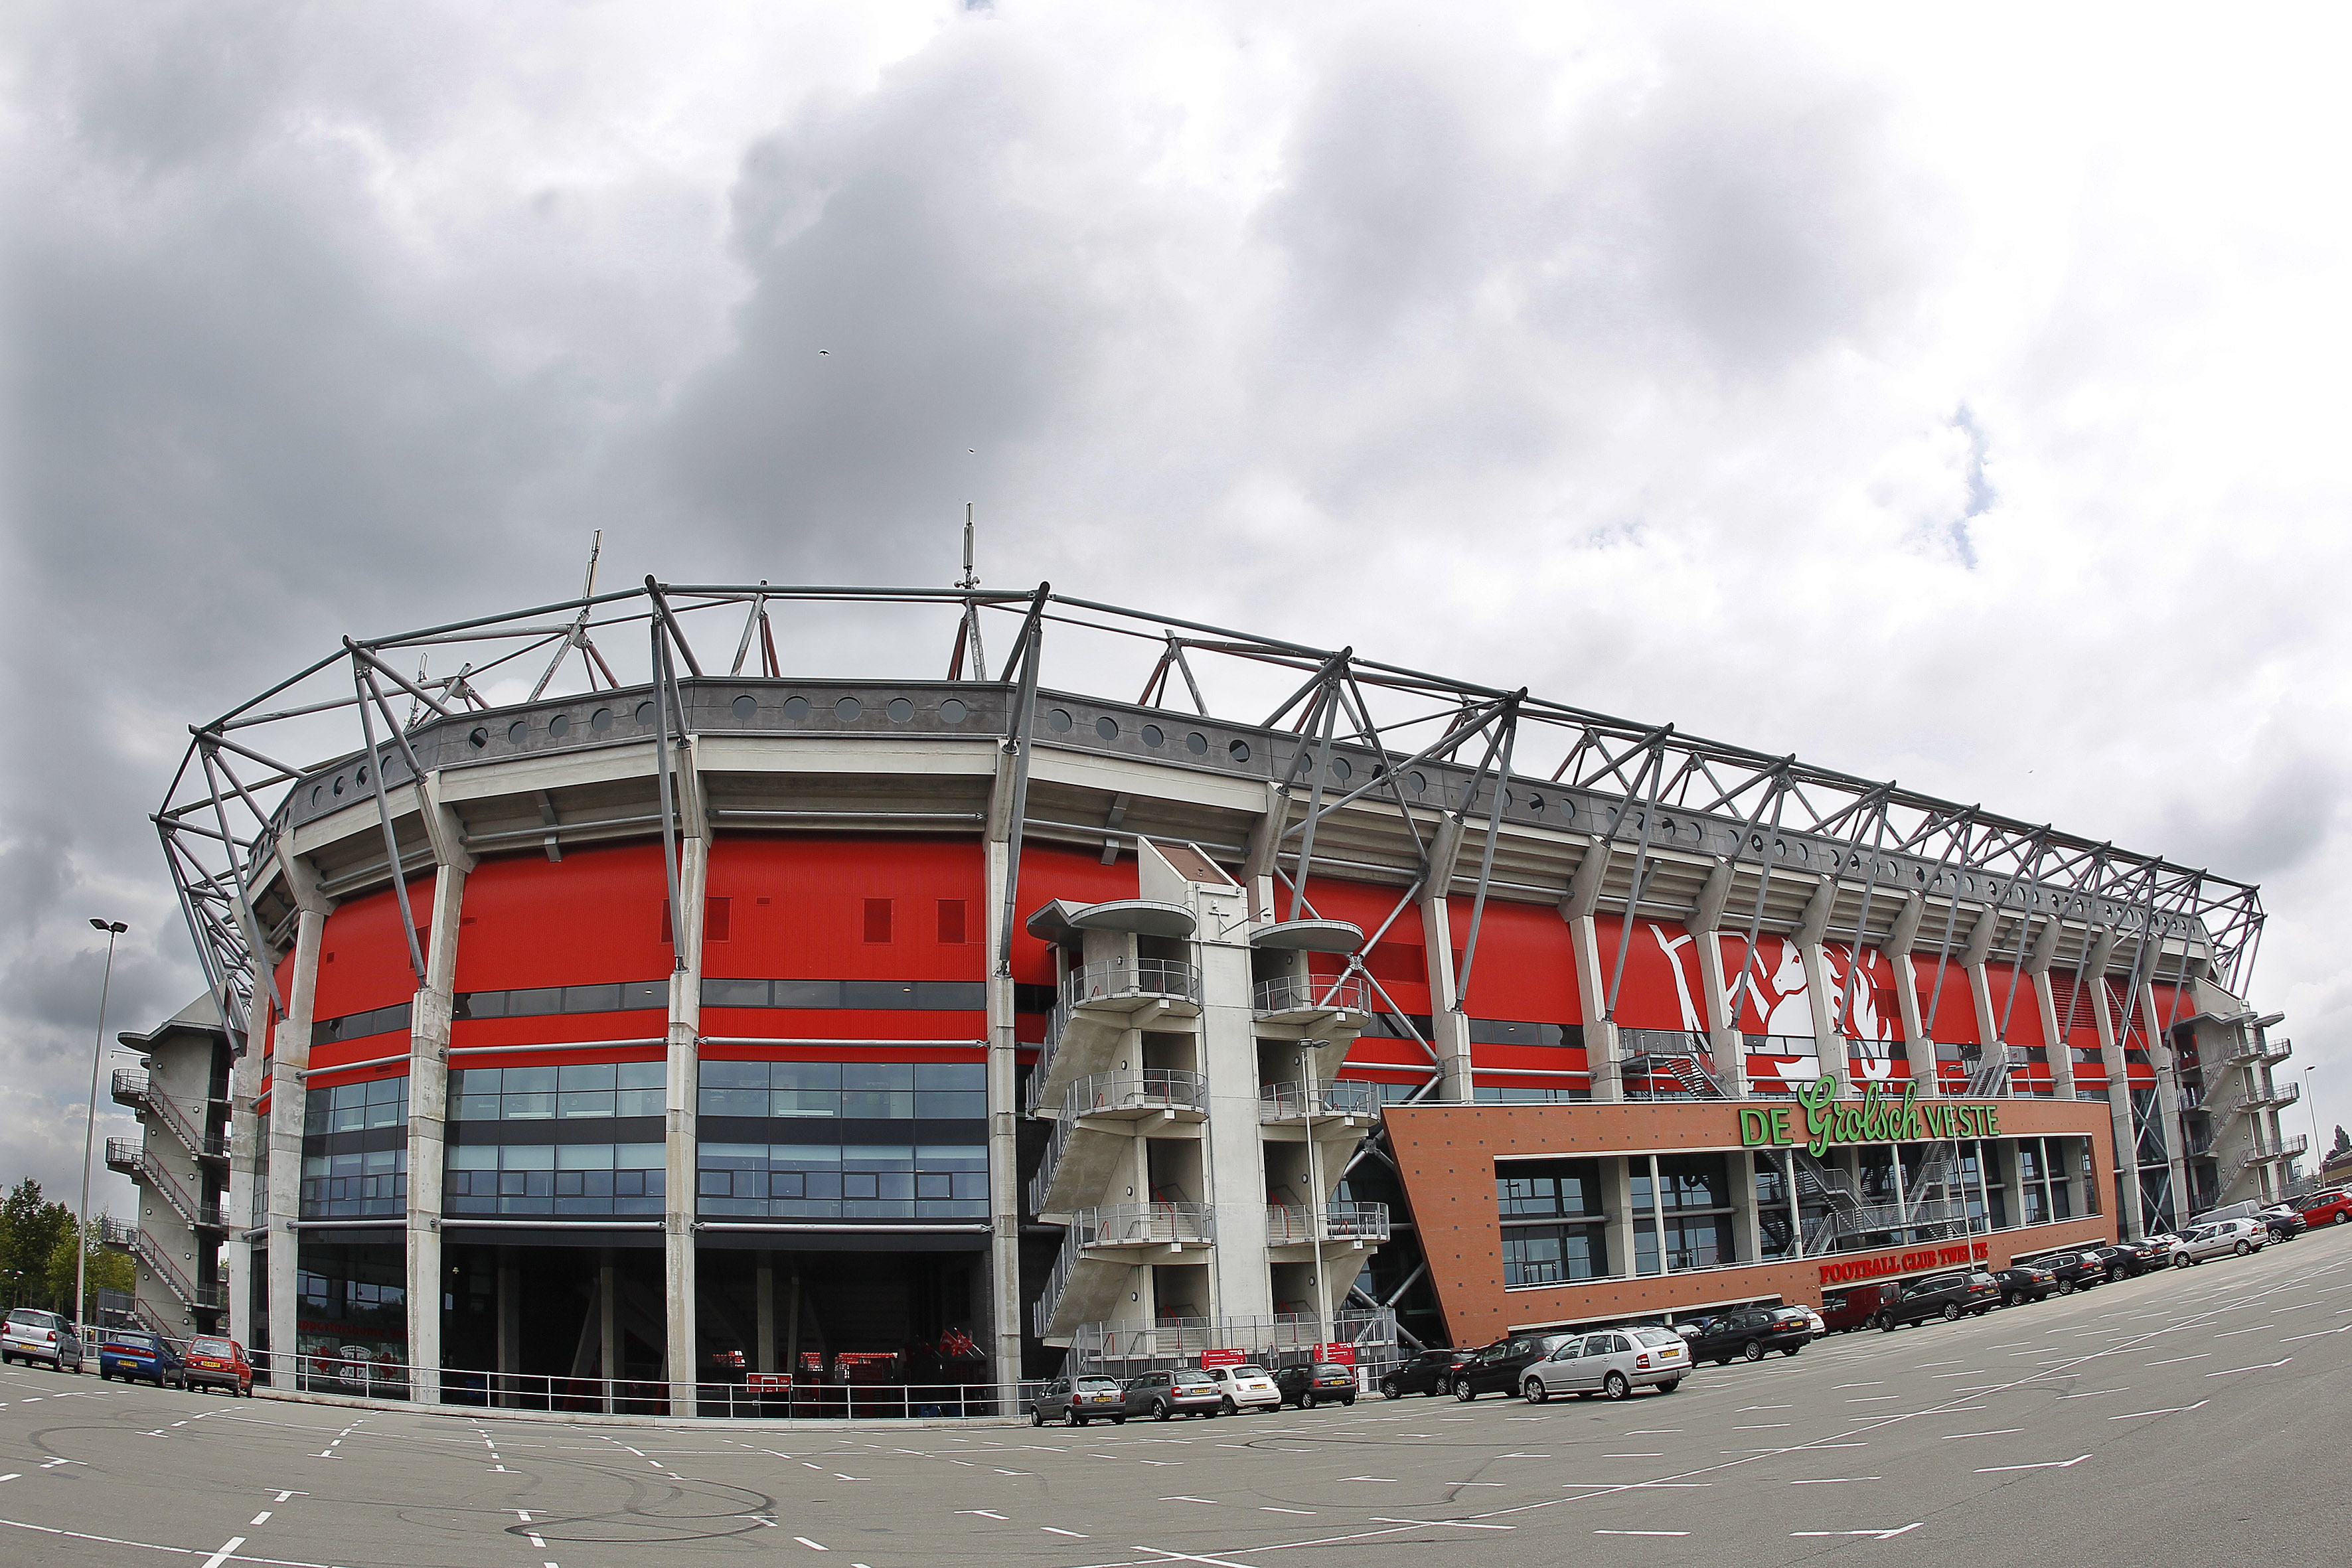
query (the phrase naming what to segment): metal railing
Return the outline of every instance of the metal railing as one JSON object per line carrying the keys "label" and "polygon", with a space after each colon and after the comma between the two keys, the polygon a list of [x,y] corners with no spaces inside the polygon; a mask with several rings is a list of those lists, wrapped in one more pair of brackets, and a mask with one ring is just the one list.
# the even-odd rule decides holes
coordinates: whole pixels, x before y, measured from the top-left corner
{"label": "metal railing", "polygon": [[101,1244],[129,1251],[185,1306],[193,1310],[217,1310],[226,1306],[225,1291],[218,1286],[202,1286],[189,1280],[178,1264],[149,1233],[126,1222],[108,1216],[100,1221],[99,1236]]}
{"label": "metal railing", "polygon": [[1367,1012],[1365,984],[1360,976],[1350,973],[1328,977],[1302,974],[1278,976],[1256,983],[1253,989],[1253,1009],[1258,1016],[1310,1011]]}
{"label": "metal railing", "polygon": [[1624,1099],[1634,1101],[1717,1100],[1728,1098],[1703,1058],[1695,1052],[1654,1052],[1625,1058],[1617,1068]]}
{"label": "metal railing", "polygon": [[1067,1084],[1044,1153],[1027,1188],[1029,1212],[1042,1213],[1058,1168],[1076,1131],[1076,1123],[1081,1117],[1128,1110],[1207,1110],[1205,1081],[1199,1074],[1175,1069],[1145,1069],[1140,1077],[1114,1073],[1095,1074]]}
{"label": "metal railing", "polygon": [[1202,997],[1198,967],[1183,961],[1140,957],[1132,961],[1119,959],[1087,964],[1070,973],[1063,987],[1063,1002],[1073,1009],[1093,1003],[1139,996],[1176,998],[1198,1003]]}
{"label": "metal railing", "polygon": [[2248,1152],[2236,1162],[2230,1179],[2233,1184],[2253,1166],[2299,1156],[2307,1151],[2309,1142],[2306,1135],[2299,1134],[2273,1143],[2266,1143],[2257,1140],[2251,1146]]}
{"label": "metal railing", "polygon": [[1318,1082],[1296,1081],[1262,1086],[1260,1092],[1260,1121],[1267,1124],[1314,1117],[1353,1117],[1370,1119],[1378,1115],[1381,1102],[1377,1085],[1361,1081],[1334,1080]]}
{"label": "metal railing", "polygon": [[[848,1419],[982,1420],[1020,1412],[1043,1384],[1022,1383],[1013,1410],[1005,1410],[996,1385],[968,1384],[850,1384],[798,1377],[755,1388],[747,1381],[698,1381],[691,1385],[691,1410],[672,1411],[672,1385],[662,1380],[520,1373],[451,1367],[420,1369],[355,1345],[299,1353],[294,1358],[294,1391],[387,1404],[410,1403],[420,1381],[446,1405],[591,1415],[603,1414],[785,1421],[837,1421]],[[269,1387],[274,1360],[267,1351],[251,1353],[257,1390]]]}
{"label": "metal railing", "polygon": [[1399,1336],[1393,1310],[1385,1309],[1343,1311],[1327,1319],[1307,1314],[1173,1318],[1149,1324],[1087,1323],[1074,1331],[1064,1370],[1068,1373],[1123,1376],[1195,1361],[1202,1350],[1234,1349],[1264,1366],[1306,1359],[1318,1344],[1345,1343],[1355,1348],[1359,1367],[1378,1366],[1391,1359]]}
{"label": "metal railing", "polygon": [[1213,1214],[1206,1205],[1187,1203],[1151,1203],[1102,1205],[1072,1214],[1060,1252],[1032,1314],[1034,1331],[1041,1337],[1047,1333],[1053,1316],[1087,1249],[1100,1247],[1213,1244],[1214,1236]]}
{"label": "metal railing", "polygon": [[2283,1039],[2276,1042],[2263,1045],[2254,1053],[2254,1059],[2272,1064],[2285,1060],[2293,1054],[2292,1041]]}
{"label": "metal railing", "polygon": [[1073,1081],[1066,1087],[1059,1114],[1065,1121],[1086,1115],[1124,1110],[1207,1110],[1206,1080],[1199,1074],[1184,1070],[1145,1068],[1139,1076],[1111,1072],[1095,1074]]}
{"label": "metal railing", "polygon": [[[1391,1235],[1388,1205],[1378,1203],[1333,1203],[1321,1209],[1321,1240],[1328,1242],[1387,1242]],[[1268,1205],[1267,1209],[1268,1244],[1273,1246],[1301,1245],[1316,1239],[1316,1215],[1307,1206],[1294,1205]]]}
{"label": "metal railing", "polygon": [[1031,1114],[1038,1114],[1043,1089],[1050,1076],[1052,1064],[1061,1046],[1063,1033],[1068,1019],[1068,1006],[1058,994],[1050,1012],[1046,1030],[1029,1078],[1024,1094],[1024,1110]]}
{"label": "metal railing", "polygon": [[158,1193],[190,1226],[226,1227],[229,1223],[225,1204],[218,1200],[207,1203],[189,1192],[169,1167],[147,1154],[141,1141],[111,1138],[107,1142],[106,1163]]}
{"label": "metal railing", "polygon": [[155,1113],[194,1158],[226,1158],[228,1152],[226,1137],[205,1135],[199,1118],[192,1117],[186,1108],[172,1098],[153,1089],[148,1072],[133,1068],[118,1068],[112,1073],[111,1097],[118,1102]]}

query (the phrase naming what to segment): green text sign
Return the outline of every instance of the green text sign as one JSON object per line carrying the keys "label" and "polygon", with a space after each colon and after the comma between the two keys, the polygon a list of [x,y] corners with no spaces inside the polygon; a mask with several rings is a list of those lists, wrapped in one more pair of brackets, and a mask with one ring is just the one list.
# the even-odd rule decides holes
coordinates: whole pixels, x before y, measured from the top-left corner
{"label": "green text sign", "polygon": [[[1832,1146],[1909,1141],[1977,1139],[2000,1136],[1996,1104],[1918,1100],[1916,1083],[1907,1085],[1901,1100],[1886,1098],[1875,1083],[1867,1085],[1861,1101],[1838,1100],[1836,1079],[1826,1074],[1797,1094],[1795,1106],[1741,1106],[1738,1111],[1741,1145],[1746,1147],[1803,1145],[1817,1158]],[[1799,1110],[1805,1123],[1801,1131],[1791,1125]]]}

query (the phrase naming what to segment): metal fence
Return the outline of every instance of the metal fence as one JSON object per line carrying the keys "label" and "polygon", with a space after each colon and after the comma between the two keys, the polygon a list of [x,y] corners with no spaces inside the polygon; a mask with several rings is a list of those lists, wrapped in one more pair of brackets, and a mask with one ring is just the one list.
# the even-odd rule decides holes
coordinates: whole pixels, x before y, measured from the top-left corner
{"label": "metal fence", "polygon": [[1294,1081],[1263,1086],[1260,1092],[1260,1121],[1277,1122],[1316,1116],[1372,1118],[1380,1112],[1379,1085],[1362,1081],[1335,1080],[1319,1082]]}
{"label": "metal fence", "polygon": [[1202,995],[1199,971],[1193,964],[1176,960],[1142,957],[1130,962],[1123,958],[1087,964],[1069,973],[1063,990],[1064,1004],[1073,1008],[1095,1002],[1136,996],[1173,997],[1198,1003]]}
{"label": "metal fence", "polygon": [[1253,990],[1253,1009],[1260,1015],[1330,1010],[1367,1012],[1366,989],[1363,979],[1351,973],[1336,976],[1286,975],[1257,982]]}

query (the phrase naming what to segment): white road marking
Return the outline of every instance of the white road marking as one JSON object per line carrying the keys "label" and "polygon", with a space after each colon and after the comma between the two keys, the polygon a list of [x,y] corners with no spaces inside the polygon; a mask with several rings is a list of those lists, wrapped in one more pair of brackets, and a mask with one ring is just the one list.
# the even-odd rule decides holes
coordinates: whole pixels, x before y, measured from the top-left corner
{"label": "white road marking", "polygon": [[794,1536],[793,1540],[813,1551],[826,1552],[830,1549],[807,1538]]}
{"label": "white road marking", "polygon": [[960,1516],[973,1516],[983,1517],[1003,1521],[1008,1517],[990,1510],[956,1510]]}
{"label": "white road marking", "polygon": [[240,1547],[244,1544],[244,1537],[232,1537],[203,1563],[203,1568],[217,1568]]}
{"label": "white road marking", "polygon": [[1685,1537],[1692,1532],[1678,1531],[1595,1530],[1593,1533],[1597,1535],[1656,1537]]}
{"label": "white road marking", "polygon": [[2229,1375],[2247,1371],[2273,1369],[2289,1363],[2294,1358],[2288,1357],[2271,1363],[2257,1363],[2252,1365],[2208,1373],[2202,1375],[2210,1376]]}
{"label": "white road marking", "polygon": [[2195,1405],[2183,1407],[2171,1407],[2110,1416],[2110,1420],[2134,1419],[2142,1416],[2188,1412],[2201,1407],[2210,1403],[2210,1400],[2201,1400]]}
{"label": "white road marking", "polygon": [[1090,1539],[1087,1535],[1054,1527],[1039,1527],[1044,1531],[1064,1536],[1077,1539]]}
{"label": "white road marking", "polygon": [[1997,1429],[1980,1432],[1945,1435],[1939,1439],[1947,1441],[1999,1435],[2011,1435],[2021,1432],[2025,1429],[2011,1428],[2013,1429]]}
{"label": "white road marking", "polygon": [[249,1526],[257,1526],[266,1523],[272,1516],[273,1510],[263,1510],[249,1521]]}
{"label": "white road marking", "polygon": [[1830,1478],[1791,1480],[1789,1485],[1843,1484],[1855,1482],[1882,1480],[1884,1477],[1876,1476],[1851,1478]]}
{"label": "white road marking", "polygon": [[2175,1363],[2198,1359],[2209,1359],[2213,1352],[2199,1352],[2196,1354],[2165,1360],[2145,1364],[2151,1367]]}
{"label": "white road marking", "polygon": [[1316,1510],[1307,1510],[1265,1505],[1261,1505],[1261,1511],[1272,1511],[1302,1516],[1313,1516]]}
{"label": "white road marking", "polygon": [[1165,1501],[1179,1501],[1214,1506],[1222,1506],[1217,1500],[1210,1500],[1194,1497],[1179,1495],[1179,1496],[1163,1497],[1156,1500]]}
{"label": "white road marking", "polygon": [[2062,1400],[2094,1396],[2119,1392],[2128,1392],[2127,1386],[2119,1388],[2082,1392],[2058,1395],[2057,1398]]}
{"label": "white road marking", "polygon": [[1908,1525],[1885,1530],[1815,1531],[1792,1532],[1792,1538],[1819,1537],[1869,1537],[1883,1541],[1891,1539],[1921,1527],[1924,1521],[1916,1521]]}
{"label": "white road marking", "polygon": [[2066,1461],[2052,1461],[2031,1464],[1987,1468],[1979,1469],[1976,1473],[2000,1473],[2047,1468],[2071,1468],[2083,1462],[2092,1456],[2085,1454]]}

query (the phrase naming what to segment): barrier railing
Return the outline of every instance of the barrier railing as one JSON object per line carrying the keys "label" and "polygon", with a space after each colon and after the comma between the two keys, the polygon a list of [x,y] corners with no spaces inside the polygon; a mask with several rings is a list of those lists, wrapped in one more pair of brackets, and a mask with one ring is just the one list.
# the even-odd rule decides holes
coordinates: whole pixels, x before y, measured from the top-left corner
{"label": "barrier railing", "polygon": [[[692,1409],[673,1409],[671,1384],[662,1380],[519,1373],[450,1367],[423,1369],[375,1354],[366,1347],[350,1346],[299,1353],[294,1357],[293,1391],[388,1403],[411,1403],[420,1380],[445,1405],[590,1415],[604,1414],[796,1422],[858,1419],[980,1420],[1020,1414],[1042,1384],[1024,1382],[1012,1408],[1006,1409],[996,1385],[973,1384],[847,1384],[774,1376],[772,1381],[703,1381],[691,1384]],[[263,1351],[251,1355],[257,1389],[271,1386],[273,1357]]]}
{"label": "barrier railing", "polygon": [[1314,1117],[1355,1117],[1369,1120],[1378,1115],[1380,1108],[1378,1085],[1357,1080],[1328,1080],[1312,1083],[1297,1081],[1263,1086],[1260,1092],[1260,1121],[1276,1123]]}
{"label": "barrier railing", "polygon": [[1065,1119],[1121,1110],[1190,1110],[1205,1111],[1207,1105],[1205,1080],[1200,1074],[1183,1070],[1146,1068],[1139,1076],[1108,1072],[1076,1079],[1066,1088],[1059,1114]]}
{"label": "barrier railing", "polygon": [[219,1286],[202,1286],[189,1280],[177,1263],[146,1231],[123,1221],[108,1217],[101,1220],[98,1234],[100,1244],[129,1251],[184,1305],[193,1310],[216,1310],[226,1307],[226,1294]]}
{"label": "barrier railing", "polygon": [[1198,968],[1182,961],[1143,957],[1131,962],[1123,959],[1089,963],[1069,973],[1062,994],[1065,1005],[1073,1009],[1092,1003],[1135,996],[1171,997],[1199,1003],[1202,995]]}
{"label": "barrier railing", "polygon": [[1279,976],[1256,983],[1253,989],[1253,1009],[1259,1016],[1311,1011],[1367,1012],[1365,983],[1360,975],[1344,974],[1337,976],[1292,975]]}
{"label": "barrier railing", "polygon": [[118,1068],[112,1074],[112,1098],[118,1102],[156,1114],[194,1158],[225,1158],[228,1152],[225,1137],[206,1137],[199,1121],[174,1099],[153,1089],[149,1073],[136,1068]]}
{"label": "barrier railing", "polygon": [[1087,1249],[1097,1247],[1213,1244],[1213,1215],[1207,1205],[1189,1203],[1153,1203],[1104,1205],[1077,1212],[1071,1216],[1059,1254],[1033,1310],[1034,1331],[1044,1337]]}
{"label": "barrier railing", "polygon": [[208,1204],[191,1192],[167,1166],[148,1154],[140,1140],[109,1139],[105,1163],[154,1190],[192,1226],[226,1227],[229,1223],[225,1204],[217,1200]]}
{"label": "barrier railing", "polygon": [[[1321,1213],[1321,1239],[1328,1242],[1386,1242],[1391,1235],[1388,1205],[1377,1203],[1336,1203],[1326,1205]],[[1268,1243],[1274,1246],[1307,1244],[1316,1235],[1315,1215],[1306,1205],[1269,1205],[1267,1210]]]}

